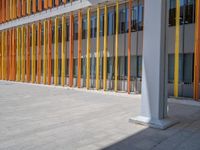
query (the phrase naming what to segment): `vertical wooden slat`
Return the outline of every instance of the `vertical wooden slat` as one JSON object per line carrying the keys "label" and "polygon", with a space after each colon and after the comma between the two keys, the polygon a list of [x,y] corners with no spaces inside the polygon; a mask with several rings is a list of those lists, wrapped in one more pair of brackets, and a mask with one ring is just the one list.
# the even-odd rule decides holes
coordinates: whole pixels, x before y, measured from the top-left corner
{"label": "vertical wooden slat", "polygon": [[5,31],[2,31],[2,37],[1,35],[2,40],[1,38],[2,43],[1,41],[2,45],[1,43],[2,58],[2,72],[1,70],[2,74],[2,80],[4,80],[5,76],[4,78],[4,74],[5,60],[5,55],[4,57],[5,53],[5,50],[4,52],[5,46]]}
{"label": "vertical wooden slat", "polygon": [[26,81],[29,82],[30,82],[30,34],[31,30],[29,24],[26,29]]}
{"label": "vertical wooden slat", "polygon": [[90,45],[91,41],[89,40],[91,40],[90,38],[91,34],[90,36],[91,30],[90,31],[91,26],[91,22],[90,19],[91,21],[90,16],[90,8],[88,8],[87,13],[87,75],[86,84],[86,88],[89,89],[90,87]]}
{"label": "vertical wooden slat", "polygon": [[78,76],[77,85],[79,89],[81,86],[81,71],[82,73],[81,69],[82,71],[81,64],[82,49],[82,10],[79,10],[78,15]]}
{"label": "vertical wooden slat", "polygon": [[[0,15],[1,13],[2,14],[3,9],[2,8],[2,0],[0,0]],[[1,15],[0,16],[0,23],[2,23],[2,15]]]}
{"label": "vertical wooden slat", "polygon": [[67,0],[62,0],[63,3],[66,4]]}
{"label": "vertical wooden slat", "polygon": [[66,65],[65,61],[66,55],[65,56],[66,52],[66,17],[64,16],[62,16],[62,69],[61,73],[62,71],[61,75],[61,79],[62,77],[61,82],[62,86],[66,85],[65,84],[65,69]]}
{"label": "vertical wooden slat", "polygon": [[4,46],[4,80],[7,80],[7,58],[8,60],[7,55],[7,49],[8,51],[7,47],[7,43],[8,37],[7,39],[8,35],[6,30],[5,32],[5,36],[4,43],[5,41]]}
{"label": "vertical wooden slat", "polygon": [[27,14],[30,15],[31,13],[31,0],[27,0]]}
{"label": "vertical wooden slat", "polygon": [[9,7],[10,13],[10,20],[14,19],[13,18],[13,9],[12,11],[13,7],[13,0],[10,0],[10,9]]}
{"label": "vertical wooden slat", "polygon": [[55,0],[55,5],[58,6],[59,6],[59,0]]}
{"label": "vertical wooden slat", "polygon": [[52,57],[52,21],[50,20],[48,20],[48,85],[52,84],[51,83],[51,68],[52,62],[51,64],[52,59],[51,61]]}
{"label": "vertical wooden slat", "polygon": [[12,78],[12,29],[10,29],[9,32],[10,37],[9,40],[9,79],[11,82]]}
{"label": "vertical wooden slat", "polygon": [[14,27],[13,32],[13,80],[16,81],[16,38],[17,40],[16,34],[16,30]]}
{"label": "vertical wooden slat", "polygon": [[200,70],[200,1],[198,0],[196,0],[196,5],[195,22],[196,22],[195,25],[195,43],[194,48],[195,46],[194,55],[194,84],[193,97],[195,100],[199,100],[199,84],[200,76],[199,78]]}
{"label": "vertical wooden slat", "polygon": [[7,0],[6,3],[6,20],[9,21],[10,19],[10,0]]}
{"label": "vertical wooden slat", "polygon": [[11,38],[12,42],[11,49],[12,47],[11,52],[11,81],[15,80],[13,79],[14,77],[14,29],[11,30],[12,36]]}
{"label": "vertical wooden slat", "polygon": [[42,11],[42,0],[38,0],[38,11]]}
{"label": "vertical wooden slat", "polygon": [[118,34],[119,30],[118,32],[119,28],[119,4],[118,0],[117,0],[116,5],[116,28],[115,43],[115,80],[114,91],[117,92],[118,88]]}
{"label": "vertical wooden slat", "polygon": [[9,72],[10,74],[9,69],[10,69],[9,66],[9,58],[10,44],[10,33],[8,29],[7,32],[7,40],[6,44],[7,46],[6,51],[7,49],[6,56],[7,54],[6,59],[7,57],[6,62],[7,60],[6,64],[7,68],[6,69],[6,74],[7,72],[6,76],[6,80],[9,80]]}
{"label": "vertical wooden slat", "polygon": [[21,0],[17,0],[17,17],[20,18],[21,16],[22,9],[21,4]]}
{"label": "vertical wooden slat", "polygon": [[41,82],[41,48],[42,44],[41,39],[42,41],[41,37],[42,39],[42,32],[41,34],[42,30],[42,25],[39,21],[38,25],[37,36],[37,84],[40,84]]}
{"label": "vertical wooden slat", "polygon": [[5,35],[4,40],[5,44],[4,42],[4,57],[3,55],[4,59],[4,80],[7,80],[7,45],[8,47],[7,42],[7,31],[5,31]]}
{"label": "vertical wooden slat", "polygon": [[1,13],[2,17],[2,22],[5,22],[6,20],[6,7],[5,9],[6,4],[6,0],[2,0],[2,15]]}
{"label": "vertical wooden slat", "polygon": [[131,26],[132,12],[132,0],[129,0],[129,9],[128,24],[128,73],[127,88],[128,94],[130,94],[131,88]]}
{"label": "vertical wooden slat", "polygon": [[26,38],[25,34],[26,34],[25,26],[24,25],[21,29],[21,36],[22,34],[21,39],[21,81],[24,82],[25,80],[25,44]]}
{"label": "vertical wooden slat", "polygon": [[13,13],[13,19],[16,19],[17,17],[17,0],[13,0],[13,9],[12,7]]}
{"label": "vertical wooden slat", "polygon": [[53,3],[52,0],[48,0],[48,7],[51,8],[53,7]]}
{"label": "vertical wooden slat", "polygon": [[21,64],[21,56],[20,58],[21,54],[21,38],[20,27],[18,27],[17,30],[17,81],[19,82],[21,79],[21,68],[20,70]]}
{"label": "vertical wooden slat", "polygon": [[32,71],[32,76],[31,77],[32,83],[35,83],[36,73],[36,28],[35,24],[32,24],[32,54],[31,52],[32,56],[32,69],[31,73]]}
{"label": "vertical wooden slat", "polygon": [[99,59],[100,55],[100,9],[98,5],[97,10],[97,26],[96,41],[96,90],[99,90],[99,72],[100,58]]}
{"label": "vertical wooden slat", "polygon": [[44,0],[44,9],[48,9],[48,0]]}
{"label": "vertical wooden slat", "polygon": [[176,0],[176,30],[175,45],[175,60],[174,75],[174,97],[178,97],[179,87],[178,88],[179,84],[179,56],[180,40],[180,0]]}
{"label": "vertical wooden slat", "polygon": [[73,85],[73,64],[74,50],[74,16],[72,11],[70,14],[70,48],[69,52],[70,50],[69,57],[69,86],[72,87]]}
{"label": "vertical wooden slat", "polygon": [[36,0],[32,0],[32,12],[35,13],[36,13],[37,10],[36,5]]}
{"label": "vertical wooden slat", "polygon": [[104,72],[103,76],[104,82],[103,86],[104,84],[103,88],[104,86],[104,91],[108,90],[107,89],[107,35],[108,31],[107,28],[107,24],[108,16],[107,18],[108,13],[107,9],[107,5],[105,5],[104,12],[104,63],[103,68]]}
{"label": "vertical wooden slat", "polygon": [[0,80],[2,80],[2,32],[0,32]]}
{"label": "vertical wooden slat", "polygon": [[46,84],[47,70],[47,50],[48,46],[47,44],[48,40],[47,42],[48,38],[47,39],[48,36],[47,31],[48,25],[47,27],[47,22],[45,19],[44,24],[44,41],[43,56],[43,84]]}
{"label": "vertical wooden slat", "polygon": [[55,19],[55,34],[54,38],[55,36],[54,40],[55,38],[54,45],[54,85],[58,85],[58,29],[59,19],[57,16]]}
{"label": "vertical wooden slat", "polygon": [[26,14],[26,0],[22,0],[22,16],[25,16]]}

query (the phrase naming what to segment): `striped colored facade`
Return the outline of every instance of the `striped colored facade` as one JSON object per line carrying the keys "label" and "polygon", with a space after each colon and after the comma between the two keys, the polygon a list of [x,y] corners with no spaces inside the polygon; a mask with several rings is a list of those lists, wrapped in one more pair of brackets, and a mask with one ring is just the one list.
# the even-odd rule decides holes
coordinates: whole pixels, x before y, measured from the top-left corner
{"label": "striped colored facade", "polygon": [[[129,0],[125,1],[119,0],[114,1],[100,1],[92,5],[57,15],[57,14],[52,17],[39,19],[35,21],[4,29],[0,31],[0,80],[6,80],[59,86],[65,86],[118,92],[121,91],[129,93],[127,94],[141,92],[142,72],[143,28],[144,16],[143,18],[145,0]],[[200,46],[199,35],[200,27],[199,23],[200,15],[199,8],[200,4],[199,0],[193,1],[195,3],[184,3],[180,0],[169,0],[167,7],[168,14],[166,29],[167,33],[166,40],[166,48],[169,52],[169,90],[169,95],[176,97],[188,97],[199,100],[199,84]],[[49,13],[59,11],[59,7],[68,8],[83,1],[77,1],[68,0],[0,0],[0,28],[7,23],[36,15],[42,13]],[[193,13],[194,21],[190,21],[190,13],[193,7]],[[187,37],[194,40],[187,41]],[[192,65],[187,68],[188,62]]]}

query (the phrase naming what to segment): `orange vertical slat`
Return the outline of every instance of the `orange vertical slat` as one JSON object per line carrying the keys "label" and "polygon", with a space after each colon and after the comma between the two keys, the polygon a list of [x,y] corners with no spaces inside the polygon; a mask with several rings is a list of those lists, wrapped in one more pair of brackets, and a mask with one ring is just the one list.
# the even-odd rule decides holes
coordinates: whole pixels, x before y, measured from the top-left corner
{"label": "orange vertical slat", "polygon": [[5,20],[6,16],[5,11],[6,0],[2,0],[2,22],[5,22],[6,18]]}
{"label": "orange vertical slat", "polygon": [[42,0],[38,0],[38,11],[42,11]]}
{"label": "orange vertical slat", "polygon": [[36,13],[37,9],[36,11],[36,0],[32,0],[32,12],[35,13]]}
{"label": "orange vertical slat", "polygon": [[6,42],[7,46],[6,49],[7,53],[6,51],[7,56],[7,60],[6,58],[7,62],[5,63],[7,63],[6,67],[7,65],[7,69],[6,73],[7,71],[6,80],[9,80],[9,72],[10,74],[9,67],[9,57],[10,43],[10,33],[8,29],[7,32],[7,44]]}
{"label": "orange vertical slat", "polygon": [[195,42],[194,59],[194,84],[193,97],[195,100],[199,100],[199,85],[200,75],[199,77],[200,71],[200,34],[199,36],[200,32],[200,1],[198,0],[196,2],[196,12],[195,16],[196,14],[195,22],[196,20],[195,25]]}
{"label": "orange vertical slat", "polygon": [[37,41],[37,83],[40,84],[41,80],[41,39],[42,35],[41,30],[42,32],[42,26],[40,22],[38,24]]}
{"label": "orange vertical slat", "polygon": [[6,3],[6,20],[9,21],[10,19],[10,0],[7,0]]}
{"label": "orange vertical slat", "polygon": [[59,0],[55,0],[55,5],[58,6],[59,6]]}
{"label": "orange vertical slat", "polygon": [[51,60],[52,62],[52,21],[50,20],[48,20],[48,85],[52,84],[51,83],[51,79],[52,69],[51,70],[52,65]]}
{"label": "orange vertical slat", "polygon": [[44,9],[48,9],[48,0],[44,0]]}
{"label": "orange vertical slat", "polygon": [[26,29],[26,81],[29,82],[30,82],[30,35],[31,29],[29,25],[28,25]]}
{"label": "orange vertical slat", "polygon": [[78,78],[77,85],[79,89],[81,86],[81,62],[82,48],[82,11],[80,10],[78,14]]}
{"label": "orange vertical slat", "polygon": [[52,8],[53,4],[52,0],[48,0],[48,7],[51,8]]}
{"label": "orange vertical slat", "polygon": [[26,14],[26,0],[22,0],[22,16],[25,16]]}
{"label": "orange vertical slat", "polygon": [[16,0],[13,0],[12,7],[13,5],[12,9],[12,13],[13,19],[16,19],[17,15],[17,4]]}
{"label": "orange vertical slat", "polygon": [[72,11],[70,14],[70,46],[69,61],[69,86],[72,87],[73,85],[73,63],[74,49],[74,16]]}
{"label": "orange vertical slat", "polygon": [[66,4],[66,0],[62,0],[63,3]]}
{"label": "orange vertical slat", "polygon": [[[2,14],[2,0],[0,0],[0,14]],[[2,15],[0,15],[0,23],[2,23]]]}
{"label": "orange vertical slat", "polygon": [[21,6],[21,0],[17,0],[17,17],[20,18],[21,16],[22,9]]}

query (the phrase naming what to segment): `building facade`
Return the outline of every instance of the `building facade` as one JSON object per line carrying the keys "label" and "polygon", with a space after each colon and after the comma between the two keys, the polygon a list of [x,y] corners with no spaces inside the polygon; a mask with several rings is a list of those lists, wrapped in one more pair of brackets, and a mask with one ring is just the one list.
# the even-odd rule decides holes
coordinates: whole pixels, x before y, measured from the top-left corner
{"label": "building facade", "polygon": [[[28,82],[40,84],[56,85],[101,90],[121,91],[129,93],[133,92],[137,93],[141,93],[143,47],[144,23],[144,6],[145,0],[112,0],[108,1],[104,0],[0,0],[0,63],[0,79],[22,82]],[[199,99],[199,57],[198,48],[195,34],[198,30],[197,23],[199,14],[194,11],[199,10],[198,3],[194,0],[167,0],[166,5],[165,27],[166,36],[165,43],[168,56],[168,73],[168,96],[185,97]],[[151,23],[154,24],[154,19]]]}

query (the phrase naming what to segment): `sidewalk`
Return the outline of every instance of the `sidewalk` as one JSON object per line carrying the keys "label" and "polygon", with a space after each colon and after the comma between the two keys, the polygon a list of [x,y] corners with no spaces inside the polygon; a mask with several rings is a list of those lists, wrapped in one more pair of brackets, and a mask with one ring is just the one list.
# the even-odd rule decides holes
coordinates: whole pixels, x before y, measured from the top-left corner
{"label": "sidewalk", "polygon": [[15,83],[0,81],[0,150],[23,150],[21,149],[30,150],[98,150],[102,149],[107,150],[148,150],[152,149],[159,150],[200,150],[200,105],[187,100],[185,101],[169,99],[169,116],[178,119],[180,123],[166,130],[158,130],[130,123],[128,119],[138,115],[140,110],[140,95],[133,95],[129,96],[126,94],[115,94],[99,92],[87,92],[83,90],[47,87],[28,84]]}

